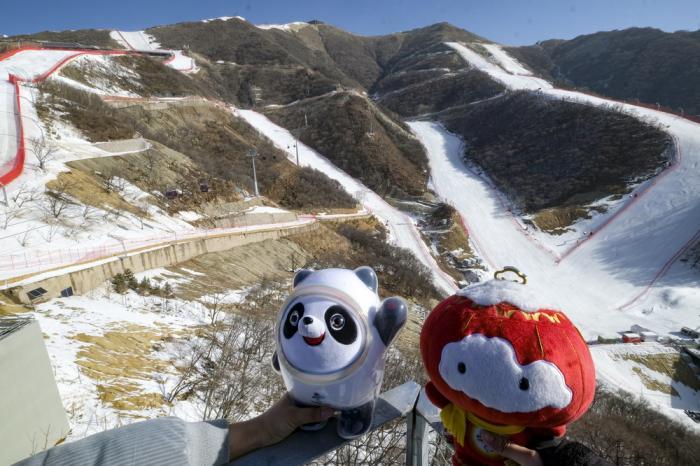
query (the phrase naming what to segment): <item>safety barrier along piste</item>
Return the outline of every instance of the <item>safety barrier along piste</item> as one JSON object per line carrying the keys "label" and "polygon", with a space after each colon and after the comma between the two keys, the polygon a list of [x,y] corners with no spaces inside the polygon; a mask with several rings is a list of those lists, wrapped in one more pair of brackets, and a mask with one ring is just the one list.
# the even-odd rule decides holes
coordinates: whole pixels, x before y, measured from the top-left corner
{"label": "safety barrier along piste", "polygon": [[138,239],[127,239],[113,238],[113,243],[100,245],[68,247],[39,251],[31,251],[15,254],[0,255],[0,272],[12,272],[12,277],[18,277],[31,272],[43,273],[50,270],[103,260],[108,260],[114,257],[141,253],[145,250],[162,248],[180,243],[237,235],[244,236],[248,233],[252,234],[273,231],[281,231],[299,228],[317,222],[316,218],[306,218],[299,221],[227,228],[197,229],[189,231],[169,232]]}
{"label": "safety barrier along piste", "polygon": [[5,172],[0,175],[0,186],[6,186],[17,178],[22,174],[26,158],[26,150],[24,136],[24,129],[20,96],[21,88],[21,84],[26,82],[34,84],[42,82],[71,60],[83,55],[132,55],[141,53],[137,51],[119,50],[91,50],[69,49],[54,48],[48,49],[32,45],[17,48],[4,53],[0,54],[0,61],[3,61],[19,53],[30,51],[40,51],[44,50],[59,51],[75,51],[76,53],[63,58],[56,63],[45,72],[29,79],[25,79],[13,74],[9,74],[8,80],[12,85],[14,89],[15,95],[17,134],[17,150],[13,161],[8,164],[10,168]]}
{"label": "safety barrier along piste", "polygon": [[25,149],[24,132],[23,123],[21,119],[21,105],[19,79],[16,75],[9,75],[9,81],[12,85],[15,93],[15,105],[17,109],[15,113],[17,129],[17,152],[9,170],[0,176],[0,186],[5,186],[17,178],[22,172],[24,165],[26,153]]}

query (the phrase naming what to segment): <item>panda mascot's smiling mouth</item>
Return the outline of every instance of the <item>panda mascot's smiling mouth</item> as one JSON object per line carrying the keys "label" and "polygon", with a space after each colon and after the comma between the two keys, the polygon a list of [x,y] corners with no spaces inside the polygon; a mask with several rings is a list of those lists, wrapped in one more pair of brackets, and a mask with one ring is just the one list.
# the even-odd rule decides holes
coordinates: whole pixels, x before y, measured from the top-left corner
{"label": "panda mascot's smiling mouth", "polygon": [[304,341],[310,346],[316,346],[320,344],[321,344],[325,337],[325,332],[318,337],[303,337]]}

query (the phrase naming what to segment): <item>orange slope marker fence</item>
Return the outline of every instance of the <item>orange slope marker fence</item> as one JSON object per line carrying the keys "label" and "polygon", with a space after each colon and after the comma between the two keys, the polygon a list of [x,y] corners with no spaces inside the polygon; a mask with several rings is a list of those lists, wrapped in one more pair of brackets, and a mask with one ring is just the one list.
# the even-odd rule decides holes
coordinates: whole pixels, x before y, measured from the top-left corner
{"label": "orange slope marker fence", "polygon": [[[45,72],[30,79],[23,79],[13,74],[9,75],[8,80],[13,86],[15,94],[18,146],[17,151],[8,171],[4,173],[0,174],[0,186],[6,186],[20,176],[23,172],[26,156],[26,152],[20,95],[22,83],[26,82],[34,84],[44,81],[68,62],[82,55],[120,55],[137,54],[138,52],[123,50],[92,50],[69,49],[55,49],[53,48],[49,50],[64,51],[70,51],[74,50],[77,52],[60,60]],[[0,54],[0,61],[3,61],[19,53],[30,51],[35,51],[48,50],[38,46],[30,45],[32,46],[25,46]]]}

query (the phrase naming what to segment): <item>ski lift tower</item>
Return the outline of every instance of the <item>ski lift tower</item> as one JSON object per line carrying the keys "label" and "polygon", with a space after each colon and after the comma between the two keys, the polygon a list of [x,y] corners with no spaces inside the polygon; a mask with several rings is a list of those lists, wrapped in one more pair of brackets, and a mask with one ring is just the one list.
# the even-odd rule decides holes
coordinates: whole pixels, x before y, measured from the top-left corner
{"label": "ski lift tower", "polygon": [[259,198],[259,193],[256,173],[255,158],[258,156],[256,148],[252,148],[248,150],[247,155],[249,157],[252,159],[253,172],[254,182],[254,186],[255,196]]}
{"label": "ski lift tower", "polygon": [[291,149],[292,145],[295,149],[296,153],[296,163],[298,167],[299,165],[299,152],[298,148],[299,138],[301,132],[301,128],[296,128],[298,129],[292,130],[290,132],[294,138],[294,142],[293,142],[287,146],[287,149]]}

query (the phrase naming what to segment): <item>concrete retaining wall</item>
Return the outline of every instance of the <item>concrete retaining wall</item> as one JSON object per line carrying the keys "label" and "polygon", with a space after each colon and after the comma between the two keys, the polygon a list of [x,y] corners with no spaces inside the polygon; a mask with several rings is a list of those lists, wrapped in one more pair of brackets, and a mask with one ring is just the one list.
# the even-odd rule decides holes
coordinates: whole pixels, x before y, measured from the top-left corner
{"label": "concrete retaining wall", "polygon": [[292,222],[297,220],[296,214],[292,212],[281,212],[277,213],[243,213],[238,215],[219,218],[215,220],[215,226],[218,228],[226,228],[247,226],[256,225],[262,225],[276,223]]}
{"label": "concrete retaining wall", "polygon": [[102,99],[109,105],[116,108],[125,108],[135,106],[139,106],[149,110],[166,110],[171,107],[176,106],[188,106],[211,107],[215,104],[200,97],[195,97],[175,98],[169,99],[165,98],[159,99],[137,98],[112,98]]}
{"label": "concrete retaining wall", "polygon": [[[285,236],[312,231],[319,228],[319,222],[282,229],[273,229],[242,234],[215,236],[184,242],[170,244],[140,252],[131,253],[123,256],[116,256],[110,261],[91,267],[8,289],[9,293],[16,301],[26,304],[36,303],[60,296],[63,290],[70,290],[74,294],[83,294],[97,287],[117,274],[129,269],[135,273],[156,268],[172,266],[203,254],[222,251],[252,243],[272,239],[277,239]],[[28,295],[29,292],[42,287],[46,292],[37,299],[31,300]]]}
{"label": "concrete retaining wall", "polygon": [[68,434],[69,426],[65,410],[62,404],[40,328],[34,320],[0,339],[0,464],[8,465],[53,446]]}

